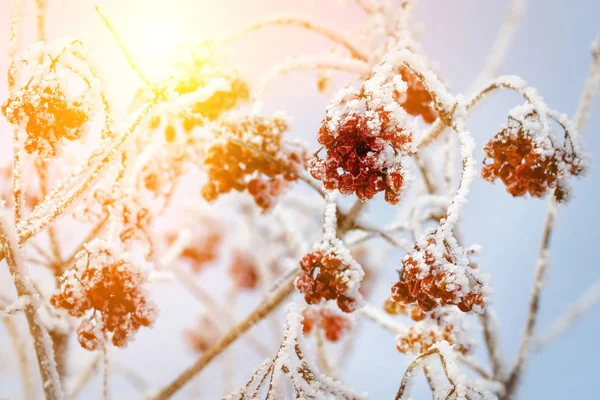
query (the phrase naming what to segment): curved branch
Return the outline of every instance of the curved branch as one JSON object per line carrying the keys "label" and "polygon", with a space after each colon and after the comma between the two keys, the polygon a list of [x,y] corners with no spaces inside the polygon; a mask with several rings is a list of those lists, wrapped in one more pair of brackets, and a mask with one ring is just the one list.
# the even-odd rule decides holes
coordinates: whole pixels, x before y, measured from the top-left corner
{"label": "curved branch", "polygon": [[342,33],[326,25],[313,21],[310,16],[287,15],[273,16],[273,17],[252,23],[226,38],[222,41],[228,43],[248,33],[270,26],[284,25],[291,26],[296,26],[323,36],[334,42],[339,44],[347,49],[351,53],[353,57],[364,61],[368,60],[367,54],[353,44],[351,39]]}
{"label": "curved branch", "polygon": [[271,313],[293,292],[297,272],[280,286],[276,292],[271,295],[245,319],[235,326],[226,334],[212,347],[205,352],[194,364],[184,371],[174,380],[153,397],[154,400],[165,400],[170,398],[207,366],[210,361],[220,354],[226,349],[235,341],[252,327]]}
{"label": "curved branch", "polygon": [[261,79],[253,96],[255,102],[263,96],[266,91],[268,85],[277,78],[285,74],[296,71],[321,70],[329,70],[353,73],[362,74],[368,73],[369,67],[367,63],[359,60],[350,58],[346,59],[330,55],[322,55],[320,56],[302,56],[288,59],[280,63],[274,65]]}

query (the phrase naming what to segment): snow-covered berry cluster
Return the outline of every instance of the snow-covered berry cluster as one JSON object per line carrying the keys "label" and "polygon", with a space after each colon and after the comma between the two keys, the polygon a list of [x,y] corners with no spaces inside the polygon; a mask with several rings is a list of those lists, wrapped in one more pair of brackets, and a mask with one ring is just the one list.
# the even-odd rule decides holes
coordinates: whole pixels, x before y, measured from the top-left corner
{"label": "snow-covered berry cluster", "polygon": [[334,247],[330,247],[312,251],[305,255],[299,263],[303,273],[296,279],[296,287],[304,296],[305,301],[309,304],[318,304],[325,300],[335,300],[339,308],[345,312],[352,312],[357,309],[362,298],[358,290],[360,281],[364,275],[362,268],[353,260],[348,252]]}
{"label": "snow-covered berry cluster", "polygon": [[258,116],[245,116],[239,115],[230,117],[218,125],[216,134],[217,138],[208,149],[204,164],[209,180],[202,189],[202,195],[208,201],[212,201],[222,194],[235,190],[241,192],[247,190],[253,197],[257,205],[264,210],[268,210],[290,181],[297,180],[294,172],[302,166],[304,157],[302,149],[296,146],[284,146],[282,139],[283,133],[289,128],[286,120],[280,116],[269,118]]}
{"label": "snow-covered berry cluster", "polygon": [[[30,48],[26,55],[22,60],[23,66],[38,65],[37,69],[29,68],[30,74],[26,83],[9,96],[0,108],[2,113],[10,123],[23,129],[26,135],[24,147],[28,153],[40,155],[43,159],[56,156],[65,141],[77,141],[85,135],[89,122],[93,117],[97,108],[96,101],[99,89],[99,81],[81,66],[83,55],[82,43],[76,40],[67,45],[54,47],[47,46],[40,42]],[[78,76],[84,81],[85,89],[79,93],[69,89],[70,75]]]}
{"label": "snow-covered berry cluster", "polygon": [[140,328],[152,326],[158,314],[155,304],[148,299],[145,287],[146,275],[140,268],[130,263],[115,247],[100,239],[96,239],[85,245],[85,249],[79,252],[76,257],[75,266],[63,275],[58,292],[51,297],[50,302],[54,307],[63,309],[75,317],[84,317],[77,331],[79,342],[84,349],[94,350],[103,344],[108,335],[112,333],[112,343],[118,347],[125,347]]}
{"label": "snow-covered berry cluster", "polygon": [[406,116],[398,104],[392,100],[392,92],[396,91],[396,85],[382,81],[380,75],[376,73],[364,83],[358,91],[347,89],[339,94],[329,106],[318,133],[317,139],[327,152],[325,159],[313,158],[308,161],[307,166],[310,173],[315,179],[321,180],[328,191],[337,189],[344,195],[354,194],[363,201],[373,198],[377,193],[384,191],[387,203],[396,204],[407,181],[407,170],[405,156],[413,151],[413,136],[411,130],[405,123]]}
{"label": "snow-covered berry cluster", "polygon": [[442,341],[446,341],[453,346],[454,350],[464,355],[468,354],[474,346],[472,336],[469,330],[468,322],[464,316],[454,308],[445,307],[431,313],[419,322],[407,328],[396,337],[396,347],[398,351],[405,354],[410,353],[417,355],[428,351],[436,344]]}
{"label": "snow-covered berry cluster", "polygon": [[351,329],[351,323],[349,317],[331,308],[324,306],[309,306],[304,309],[302,313],[303,317],[302,323],[303,325],[303,335],[309,335],[316,326],[323,330],[324,336],[328,341],[335,342],[339,341],[341,337]]}
{"label": "snow-covered berry cluster", "polygon": [[481,176],[486,180],[493,183],[496,179],[500,179],[506,187],[506,191],[514,196],[522,196],[529,195],[540,198],[545,196],[547,192],[553,189],[553,195],[558,202],[563,202],[569,198],[569,186],[568,177],[579,175],[583,170],[582,160],[566,147],[558,147],[549,137],[542,141],[535,137],[541,128],[541,123],[538,115],[533,112],[521,118],[510,117],[506,126],[488,142],[484,148],[486,157],[485,164],[481,171]]}
{"label": "snow-covered berry cluster", "polygon": [[400,273],[400,280],[392,286],[390,301],[404,305],[416,304],[422,311],[427,313],[444,305],[456,305],[462,312],[482,312],[487,298],[487,287],[483,278],[473,264],[458,262],[455,255],[451,256],[445,246],[439,247],[434,234],[429,234],[417,244],[412,252],[405,255],[402,262],[403,267]]}
{"label": "snow-covered berry cluster", "polygon": [[3,114],[11,124],[23,127],[27,136],[24,145],[25,150],[31,154],[38,154],[44,158],[52,157],[56,155],[63,140],[76,141],[84,135],[87,123],[91,117],[89,109],[81,99],[72,98],[63,88],[54,74],[49,74],[37,83],[28,83],[12,97],[8,98],[2,105],[1,109]]}

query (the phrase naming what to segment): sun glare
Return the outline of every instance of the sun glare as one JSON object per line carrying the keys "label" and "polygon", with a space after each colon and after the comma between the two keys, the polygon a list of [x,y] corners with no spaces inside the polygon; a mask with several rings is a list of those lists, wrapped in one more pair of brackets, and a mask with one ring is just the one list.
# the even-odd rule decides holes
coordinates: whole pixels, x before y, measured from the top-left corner
{"label": "sun glare", "polygon": [[126,39],[136,60],[144,72],[151,77],[157,79],[166,75],[171,61],[176,55],[178,49],[185,40],[185,35],[182,28],[176,21],[166,20],[146,20],[134,25]]}

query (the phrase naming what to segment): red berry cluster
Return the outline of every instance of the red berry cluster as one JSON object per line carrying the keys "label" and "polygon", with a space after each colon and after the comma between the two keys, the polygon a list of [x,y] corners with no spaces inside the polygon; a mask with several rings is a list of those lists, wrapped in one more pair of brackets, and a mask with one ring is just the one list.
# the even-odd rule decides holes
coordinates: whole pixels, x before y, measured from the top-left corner
{"label": "red berry cluster", "polygon": [[[301,259],[300,264],[303,273],[296,279],[296,287],[304,296],[305,301],[309,304],[318,304],[325,300],[335,300],[339,308],[344,312],[353,312],[358,306],[360,293],[356,290],[356,293],[351,293],[352,289],[358,289],[349,287],[349,280],[348,271],[354,270],[353,266],[347,264],[343,257],[338,254],[334,249],[327,251],[316,250],[307,254]],[[362,271],[358,265],[360,277],[362,280]]]}
{"label": "red berry cluster", "polygon": [[333,309],[327,307],[311,306],[305,308],[302,314],[303,316],[303,334],[306,335],[310,334],[317,325],[323,330],[325,338],[329,341],[336,342],[346,333],[350,331],[351,325],[349,318],[345,315],[340,313]]}
{"label": "red berry cluster", "polygon": [[[554,189],[554,195],[557,201],[561,202],[567,200],[568,192],[561,179],[569,174],[574,175],[580,174],[582,169],[579,159],[570,154],[562,148],[555,148],[550,155],[534,140],[533,134],[524,127],[521,121],[511,118],[507,126],[491,139],[484,148],[486,158],[485,163],[488,159],[492,161],[484,165],[481,171],[481,176],[486,180],[493,183],[498,178],[504,183],[507,192],[514,196],[523,196],[528,193],[533,197],[541,198],[546,195],[549,189]],[[535,119],[536,115],[532,115],[527,119]]]}
{"label": "red berry cluster", "polygon": [[208,201],[212,201],[220,195],[234,190],[242,192],[246,190],[254,197],[255,203],[265,211],[271,207],[276,196],[280,194],[288,182],[296,180],[296,175],[291,172],[299,169],[304,159],[302,152],[297,149],[284,149],[282,145],[282,136],[288,127],[286,122],[280,117],[269,118],[257,116],[246,116],[238,118],[232,118],[222,123],[217,133],[218,138],[208,149],[204,164],[209,181],[202,189],[202,195]]}
{"label": "red berry cluster", "polygon": [[407,90],[404,92],[395,91],[395,99],[404,109],[409,114],[415,116],[421,116],[426,123],[431,124],[437,119],[438,114],[434,107],[433,100],[429,92],[424,87],[420,80],[418,78],[412,71],[405,67],[401,67],[398,72],[401,76],[403,81],[407,83]]}
{"label": "red berry cluster", "polygon": [[254,259],[250,255],[239,250],[235,250],[233,256],[228,272],[236,288],[243,290],[253,290],[258,286],[259,278],[258,268]]}
{"label": "red berry cluster", "polygon": [[185,338],[189,346],[196,352],[203,353],[214,345],[221,337],[219,328],[213,319],[206,315],[202,315],[199,320],[195,329],[186,329],[184,332]]}
{"label": "red berry cluster", "polygon": [[314,158],[307,163],[308,170],[314,178],[322,181],[327,190],[338,190],[344,195],[355,194],[362,201],[373,198],[378,192],[384,191],[386,201],[394,205],[398,202],[405,179],[400,162],[391,152],[407,151],[412,141],[412,135],[396,125],[387,110],[379,109],[372,113],[359,114],[354,112],[346,112],[339,118],[339,122],[333,124],[329,116],[324,119],[318,134],[318,141],[328,152],[325,160]]}
{"label": "red berry cluster", "polygon": [[58,293],[52,296],[50,302],[54,307],[63,309],[75,317],[83,317],[88,311],[92,311],[91,315],[82,321],[78,329],[78,338],[82,347],[88,350],[96,350],[104,341],[108,334],[112,333],[112,343],[118,347],[125,347],[140,327],[151,327],[157,316],[157,309],[153,302],[147,299],[144,286],[146,279],[142,271],[122,259],[116,258],[111,249],[103,242],[98,240],[91,243],[77,255],[75,268],[66,272],[62,279]]}
{"label": "red berry cluster", "polygon": [[404,354],[410,353],[415,354],[419,354],[429,351],[437,342],[446,341],[453,346],[454,350],[464,355],[468,354],[472,349],[472,344],[465,332],[459,321],[454,318],[444,310],[437,312],[433,312],[427,319],[412,326],[396,337],[396,347],[398,351]]}
{"label": "red berry cluster", "polygon": [[435,248],[435,239],[431,236],[426,239],[424,247],[417,245],[412,253],[405,255],[399,281],[393,285],[391,291],[390,302],[399,303],[403,305],[416,304],[424,312],[429,312],[443,305],[456,305],[462,312],[481,311],[485,307],[484,300],[483,284],[476,277],[472,266],[466,267],[455,265],[446,251],[441,258],[435,255],[440,253],[439,249]]}
{"label": "red berry cluster", "polygon": [[89,110],[79,101],[70,101],[56,80],[48,79],[39,84],[27,85],[13,97],[7,99],[1,107],[2,113],[11,124],[23,126],[27,135],[24,145],[25,150],[31,154],[38,154],[44,158],[56,155],[60,144],[64,139],[72,141],[80,139],[84,132],[86,123],[90,120]]}

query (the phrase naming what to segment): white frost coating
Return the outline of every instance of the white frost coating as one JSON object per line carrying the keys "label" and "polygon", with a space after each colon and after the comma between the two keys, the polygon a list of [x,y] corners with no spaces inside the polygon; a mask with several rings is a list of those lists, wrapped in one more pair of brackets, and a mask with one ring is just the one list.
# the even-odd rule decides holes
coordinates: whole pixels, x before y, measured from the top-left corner
{"label": "white frost coating", "polygon": [[337,192],[333,192],[328,194],[327,196],[323,214],[323,241],[330,242],[334,242],[336,239],[337,210],[336,200],[337,196]]}
{"label": "white frost coating", "polygon": [[591,114],[592,108],[600,86],[600,31],[592,44],[591,52],[592,54],[592,63],[587,77],[583,94],[580,100],[576,115],[574,116],[575,125],[579,131],[584,132]]}
{"label": "white frost coating", "polygon": [[361,316],[370,320],[379,326],[387,330],[393,334],[397,335],[405,331],[407,328],[406,326],[399,323],[392,318],[388,315],[381,311],[377,308],[369,304],[366,304],[358,311]]}
{"label": "white frost coating", "polygon": [[20,297],[15,301],[11,303],[4,307],[4,309],[0,309],[0,317],[11,315],[25,310],[25,308],[30,302],[30,296],[26,295]]}
{"label": "white frost coating", "polygon": [[325,254],[330,254],[341,260],[345,268],[341,273],[340,283],[345,284],[346,290],[344,294],[349,297],[355,300],[357,307],[362,307],[363,303],[363,297],[359,290],[361,281],[364,277],[364,271],[357,261],[355,261],[348,249],[341,240],[336,237],[337,213],[337,206],[335,200],[338,192],[334,192],[327,195],[323,216],[323,236],[321,242],[315,245],[314,249],[320,251]]}
{"label": "white frost coating", "polygon": [[30,279],[28,269],[23,259],[14,226],[7,215],[7,211],[2,204],[0,208],[0,245],[4,251],[5,256],[8,262],[11,274],[19,295],[28,296],[28,300],[25,307],[25,311],[32,335],[36,329],[39,333],[33,337],[41,372],[43,377],[49,380],[44,383],[45,393],[52,396],[56,399],[63,398],[60,380],[57,370],[51,338],[39,317],[38,310],[41,305],[41,300]]}
{"label": "white frost coating", "polygon": [[[366,394],[360,395],[345,387],[339,382],[321,373],[313,362],[307,358],[302,339],[302,309],[290,302],[285,308],[286,319],[284,337],[277,353],[273,359],[267,359],[255,369],[252,376],[245,386],[233,393],[225,397],[225,400],[252,400],[257,399],[262,387],[269,381],[265,398],[274,400],[285,398],[283,382],[285,377],[291,383],[296,397],[300,399],[309,398],[317,400],[343,399],[348,400],[366,400]],[[294,353],[298,362],[294,360]]]}

